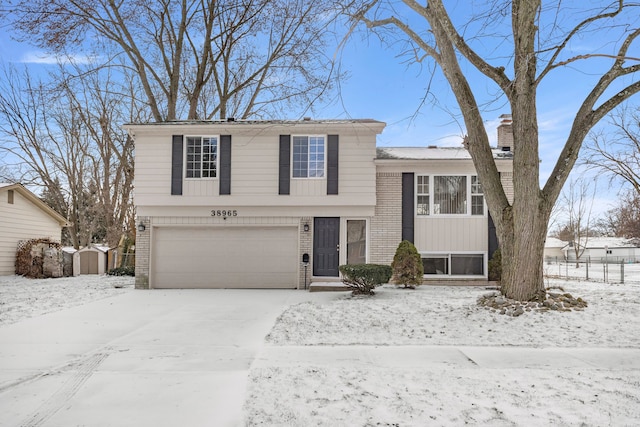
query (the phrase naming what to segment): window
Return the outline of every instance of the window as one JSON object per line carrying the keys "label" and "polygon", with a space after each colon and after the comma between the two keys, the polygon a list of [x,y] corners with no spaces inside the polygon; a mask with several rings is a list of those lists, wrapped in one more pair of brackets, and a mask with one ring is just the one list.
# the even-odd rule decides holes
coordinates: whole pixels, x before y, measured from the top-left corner
{"label": "window", "polygon": [[429,215],[429,176],[422,176],[418,175],[417,178],[417,215]]}
{"label": "window", "polygon": [[292,152],[293,158],[293,178],[320,178],[325,176],[325,140],[324,136],[293,136],[293,148]]}
{"label": "window", "polygon": [[434,214],[467,214],[466,197],[467,192],[466,183],[466,176],[433,176],[434,186]]}
{"label": "window", "polygon": [[347,264],[362,264],[366,263],[366,220],[347,220]]}
{"label": "window", "polygon": [[427,255],[422,255],[422,259],[425,275],[440,275],[463,276],[484,276],[484,254],[449,254]]}
{"label": "window", "polygon": [[430,176],[426,175],[417,175],[416,188],[416,214],[420,216],[433,215],[485,215],[483,190],[477,176],[455,175]]}
{"label": "window", "polygon": [[186,156],[186,178],[215,178],[217,175],[218,137],[204,137],[196,136],[186,138],[187,143]]}
{"label": "window", "polygon": [[448,257],[444,256],[439,257],[432,257],[422,258],[424,273],[425,275],[434,274],[444,274],[448,275],[449,273],[448,264],[449,266]]}
{"label": "window", "polygon": [[472,215],[484,215],[484,199],[482,186],[477,176],[471,176],[471,203]]}
{"label": "window", "polygon": [[8,204],[14,204],[14,190],[8,190]]}

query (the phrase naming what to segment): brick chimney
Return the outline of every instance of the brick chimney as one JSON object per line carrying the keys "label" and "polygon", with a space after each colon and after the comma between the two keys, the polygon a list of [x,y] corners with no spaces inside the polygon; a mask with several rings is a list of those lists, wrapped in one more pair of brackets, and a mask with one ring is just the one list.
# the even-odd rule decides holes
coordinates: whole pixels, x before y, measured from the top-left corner
{"label": "brick chimney", "polygon": [[512,118],[511,114],[504,114],[500,116],[501,122],[497,129],[497,148],[503,151],[508,152],[514,152],[514,141],[512,127]]}

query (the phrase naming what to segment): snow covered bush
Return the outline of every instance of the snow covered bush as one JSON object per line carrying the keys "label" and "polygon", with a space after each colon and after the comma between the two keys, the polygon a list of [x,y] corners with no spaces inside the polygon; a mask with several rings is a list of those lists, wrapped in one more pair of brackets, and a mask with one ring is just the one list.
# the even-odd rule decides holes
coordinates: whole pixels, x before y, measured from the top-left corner
{"label": "snow covered bush", "polygon": [[353,290],[352,295],[373,295],[375,287],[388,282],[391,277],[392,273],[391,267],[387,265],[371,264],[349,264],[339,266],[339,269],[342,274],[342,282]]}
{"label": "snow covered bush", "polygon": [[392,282],[397,285],[404,285],[405,288],[414,288],[422,284],[423,280],[424,269],[420,255],[414,245],[407,240],[403,240],[399,245],[394,256],[391,266],[393,273]]}

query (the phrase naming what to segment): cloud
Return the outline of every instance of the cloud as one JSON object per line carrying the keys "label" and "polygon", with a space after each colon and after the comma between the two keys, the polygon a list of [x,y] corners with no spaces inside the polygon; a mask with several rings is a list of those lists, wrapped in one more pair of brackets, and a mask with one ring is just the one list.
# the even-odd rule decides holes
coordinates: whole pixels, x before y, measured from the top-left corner
{"label": "cloud", "polygon": [[79,55],[59,55],[51,54],[39,51],[33,51],[23,54],[22,57],[16,62],[27,64],[41,64],[45,65],[66,64],[78,64],[78,65],[95,63],[98,60],[99,56]]}

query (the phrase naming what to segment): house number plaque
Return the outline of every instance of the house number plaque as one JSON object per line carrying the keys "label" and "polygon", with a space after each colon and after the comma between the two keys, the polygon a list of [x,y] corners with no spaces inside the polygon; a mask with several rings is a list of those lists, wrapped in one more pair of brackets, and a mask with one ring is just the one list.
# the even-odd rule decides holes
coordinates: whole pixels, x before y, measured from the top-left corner
{"label": "house number plaque", "polygon": [[228,209],[222,210],[216,210],[214,209],[210,211],[212,217],[225,217],[223,218],[230,217],[234,217],[238,216],[238,211],[236,210],[226,210]]}

